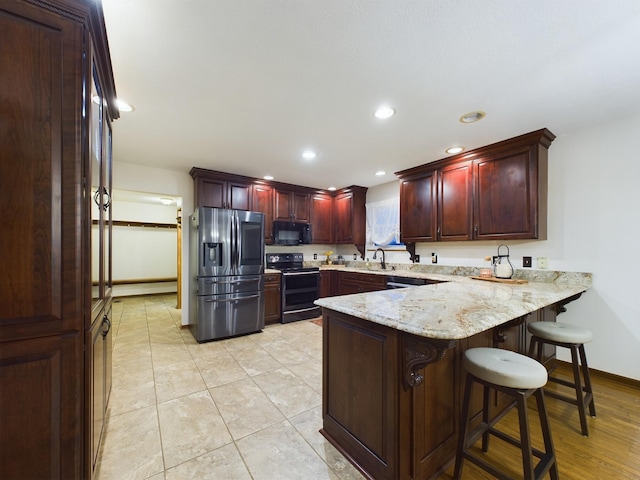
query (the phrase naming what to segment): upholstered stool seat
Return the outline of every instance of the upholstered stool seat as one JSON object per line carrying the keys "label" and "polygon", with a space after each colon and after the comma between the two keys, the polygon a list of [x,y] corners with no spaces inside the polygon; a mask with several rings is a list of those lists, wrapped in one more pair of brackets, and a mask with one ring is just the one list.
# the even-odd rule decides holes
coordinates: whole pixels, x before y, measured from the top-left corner
{"label": "upholstered stool seat", "polygon": [[[470,461],[498,478],[510,478],[485,460],[471,452],[471,448],[482,436],[482,451],[487,453],[489,445],[489,434],[493,435],[510,444],[520,448],[522,452],[523,472],[525,480],[542,479],[548,472],[553,480],[558,479],[558,470],[544,400],[543,387],[547,382],[547,372],[544,366],[534,359],[511,351],[492,348],[473,348],[466,351],[464,357],[464,366],[467,372],[460,424],[454,479],[461,479],[463,460]],[[527,407],[527,400],[531,395],[536,398],[537,406],[544,444],[544,452],[532,447],[530,438]],[[483,385],[483,400],[482,423],[472,430],[468,432],[470,402],[474,382]],[[494,419],[489,419],[489,389],[497,390],[514,398],[514,404]],[[518,411],[520,430],[520,439],[515,438],[493,427],[514,406]],[[540,459],[536,466],[533,462],[534,456]]]}
{"label": "upholstered stool seat", "polygon": [[593,340],[592,332],[586,328],[555,322],[534,322],[529,324],[527,328],[532,335],[529,351],[529,356],[542,360],[544,343],[566,348],[571,351],[573,375],[574,379],[573,383],[550,375],[549,381],[569,387],[575,390],[575,395],[570,397],[555,391],[547,390],[547,395],[578,406],[582,434],[588,437],[588,426],[586,418],[587,407],[591,416],[596,417],[595,406],[584,344]]}

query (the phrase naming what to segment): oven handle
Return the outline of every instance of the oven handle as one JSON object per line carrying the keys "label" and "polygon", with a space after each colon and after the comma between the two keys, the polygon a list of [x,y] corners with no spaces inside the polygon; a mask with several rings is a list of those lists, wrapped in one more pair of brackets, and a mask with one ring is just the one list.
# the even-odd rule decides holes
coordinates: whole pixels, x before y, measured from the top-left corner
{"label": "oven handle", "polygon": [[290,314],[295,313],[308,311],[316,309],[319,309],[318,305],[313,307],[311,307],[295,310],[289,310],[282,313],[285,314]]}
{"label": "oven handle", "polygon": [[238,279],[240,280],[226,281],[219,281],[209,280],[205,281],[205,284],[209,285],[220,284],[235,284],[251,282],[256,282],[260,280],[258,279]]}
{"label": "oven handle", "polygon": [[251,299],[258,298],[261,296],[259,295],[253,295],[249,296],[243,297],[224,299],[207,299],[204,301],[208,303],[221,302],[230,302],[234,301],[247,300]]}
{"label": "oven handle", "polygon": [[309,275],[319,275],[319,272],[315,271],[310,271],[312,272],[283,272],[282,275],[285,276],[290,276]]}

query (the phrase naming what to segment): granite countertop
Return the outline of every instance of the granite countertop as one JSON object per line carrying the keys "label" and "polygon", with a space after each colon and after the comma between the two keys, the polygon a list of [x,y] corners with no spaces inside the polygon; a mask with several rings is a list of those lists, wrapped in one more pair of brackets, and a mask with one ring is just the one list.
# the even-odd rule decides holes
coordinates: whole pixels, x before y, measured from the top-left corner
{"label": "granite countertop", "polygon": [[469,337],[586,291],[591,285],[591,274],[586,273],[542,271],[541,277],[544,281],[530,281],[524,284],[504,284],[472,279],[466,276],[396,270],[367,270],[345,267],[340,271],[352,271],[362,273],[431,278],[445,283],[357,294],[323,298],[314,302],[320,306],[423,337],[439,339],[460,339]]}

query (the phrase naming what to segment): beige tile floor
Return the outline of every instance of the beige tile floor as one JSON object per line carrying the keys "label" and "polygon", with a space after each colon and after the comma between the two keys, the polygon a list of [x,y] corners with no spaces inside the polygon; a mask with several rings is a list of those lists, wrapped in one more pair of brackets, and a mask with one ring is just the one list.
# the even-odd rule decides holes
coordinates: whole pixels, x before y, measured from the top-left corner
{"label": "beige tile floor", "polygon": [[116,299],[113,310],[113,382],[104,437],[97,469],[97,480],[126,479],[211,479],[224,480],[247,479],[283,480],[362,479],[361,475],[318,432],[321,426],[321,386],[322,328],[308,321],[266,327],[262,333],[198,345],[188,329],[180,329],[181,311],[175,308],[175,294]]}

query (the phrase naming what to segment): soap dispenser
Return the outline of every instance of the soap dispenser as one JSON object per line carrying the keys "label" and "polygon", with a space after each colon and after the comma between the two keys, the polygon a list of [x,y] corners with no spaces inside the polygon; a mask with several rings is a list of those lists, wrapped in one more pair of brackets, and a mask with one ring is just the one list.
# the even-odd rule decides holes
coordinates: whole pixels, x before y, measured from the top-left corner
{"label": "soap dispenser", "polygon": [[[509,249],[507,245],[498,245],[498,254],[494,264],[494,273],[496,278],[509,279],[513,276],[514,270],[509,260]],[[503,246],[506,250],[506,255],[501,253],[501,249]]]}

